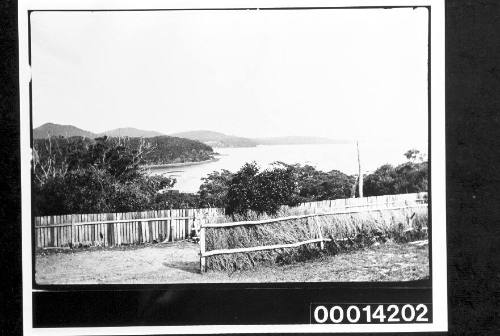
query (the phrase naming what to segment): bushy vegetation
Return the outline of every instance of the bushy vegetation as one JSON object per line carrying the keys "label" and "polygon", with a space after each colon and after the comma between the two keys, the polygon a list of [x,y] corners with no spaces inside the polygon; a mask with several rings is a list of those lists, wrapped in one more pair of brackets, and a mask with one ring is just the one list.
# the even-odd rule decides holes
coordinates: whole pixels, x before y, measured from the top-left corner
{"label": "bushy vegetation", "polygon": [[395,194],[423,192],[428,190],[428,162],[424,160],[419,151],[415,150],[410,150],[404,154],[409,161],[395,167],[391,165],[387,164],[380,167],[371,174],[365,177],[364,182],[364,192],[366,196],[373,196]]}
{"label": "bushy vegetation", "polygon": [[35,183],[33,192],[34,196],[34,214],[43,215],[113,212],[127,212],[139,209],[147,209],[154,208],[157,192],[173,183],[170,179],[162,177],[146,177],[140,174],[131,181],[125,181],[105,169],[88,168],[69,171],[64,174],[49,178],[43,183]]}
{"label": "bushy vegetation", "polygon": [[296,188],[292,169],[289,167],[274,167],[274,169],[265,170],[260,172],[258,166],[253,162],[244,166],[231,178],[225,202],[227,214],[245,214],[250,211],[272,214],[276,213],[281,204],[293,205],[296,201],[294,198]]}
{"label": "bushy vegetation", "polygon": [[[325,172],[319,170],[309,165],[302,165],[298,164],[290,165],[278,161],[271,167],[262,171],[254,162],[245,164],[237,173],[232,173],[226,170],[212,173],[204,179],[199,192],[201,206],[225,207],[227,215],[240,215],[244,216],[252,212],[259,214],[275,214],[280,205],[294,206],[300,203],[353,197],[358,196],[357,183],[357,175],[348,175],[336,170]],[[428,190],[428,164],[417,150],[411,150],[404,154],[409,161],[395,167],[388,164],[382,166],[372,173],[364,177],[364,196],[386,195],[407,193],[424,192]]]}
{"label": "bushy vegetation", "polygon": [[132,148],[136,148],[140,146],[142,141],[154,149],[145,153],[143,159],[146,164],[160,164],[190,162],[204,161],[213,158],[213,149],[209,146],[199,141],[176,137],[164,136],[156,136],[158,137],[146,138],[129,138]]}
{"label": "bushy vegetation", "polygon": [[203,205],[207,207],[214,207],[225,208],[227,196],[232,180],[234,174],[227,170],[223,170],[219,172],[217,171],[212,172],[206,177],[202,179],[203,182],[200,187],[198,194],[203,201]]}
{"label": "bushy vegetation", "polygon": [[[34,143],[34,179],[33,194],[35,215],[44,215],[138,211],[178,208],[216,207],[225,208],[228,215],[246,218],[252,213],[274,215],[282,205],[294,206],[299,203],[352,197],[356,195],[356,176],[350,176],[336,170],[322,172],[308,165],[277,163],[263,170],[254,162],[248,163],[235,173],[225,170],[214,172],[205,177],[197,194],[175,192],[175,179],[150,175],[142,168],[146,164],[158,164],[175,162],[203,160],[212,156],[211,148],[199,142],[172,137],[138,138],[113,138],[53,137],[46,139],[37,139]],[[365,177],[364,192],[366,196],[427,191],[428,167],[418,151],[412,149],[405,154],[409,161],[396,167],[385,165]]]}
{"label": "bushy vegetation", "polygon": [[119,165],[123,155],[134,155],[138,165],[151,165],[201,161],[213,158],[213,148],[198,141],[168,136],[160,136],[148,138],[114,137],[102,137],[93,139],[85,137],[81,137],[77,136],[68,138],[60,136],[41,139],[34,139],[34,145],[35,153],[40,161],[49,160],[54,160],[54,164],[66,163],[70,165],[70,170],[76,166],[81,166],[86,167],[89,162],[93,163],[98,157],[103,155],[103,151],[107,151],[110,147],[114,147],[114,152],[120,152],[119,155],[112,157],[110,152],[105,152],[110,156],[106,158],[108,163],[115,163]]}
{"label": "bushy vegetation", "polygon": [[117,212],[134,211],[138,209],[148,209],[154,207],[159,191],[174,185],[175,181],[167,177],[155,176],[147,176],[141,168],[144,154],[151,150],[151,146],[144,142],[138,142],[135,148],[119,140],[104,137],[94,140],[78,137],[66,139],[59,138],[36,141],[34,147],[33,168],[34,182],[33,191],[35,215],[46,215],[76,213]]}
{"label": "bushy vegetation", "polygon": [[356,182],[356,177],[347,175],[337,170],[334,170],[327,172],[320,171],[309,165],[302,166],[300,165],[294,165],[293,168],[296,175],[298,190],[298,197],[300,202],[306,202],[328,200],[333,199],[348,198],[353,196],[353,188]]}
{"label": "bushy vegetation", "polygon": [[262,170],[253,162],[244,165],[240,170],[233,174],[229,171],[215,172],[204,179],[199,192],[201,202],[218,207],[225,207],[227,214],[232,215],[236,214],[244,216],[250,212],[271,214],[275,214],[281,205],[293,206],[303,202],[350,197],[355,178],[342,173],[338,171],[322,172],[309,165],[288,165],[278,161],[268,169]]}

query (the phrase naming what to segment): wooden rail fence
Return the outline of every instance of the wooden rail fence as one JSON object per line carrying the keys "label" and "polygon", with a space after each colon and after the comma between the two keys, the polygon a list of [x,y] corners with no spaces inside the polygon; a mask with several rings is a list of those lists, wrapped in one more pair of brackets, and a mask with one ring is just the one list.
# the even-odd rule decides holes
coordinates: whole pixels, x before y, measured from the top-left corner
{"label": "wooden rail fence", "polygon": [[[184,240],[190,236],[192,230],[199,231],[202,224],[215,223],[217,218],[224,217],[224,208],[202,208],[200,209],[177,209],[137,212],[89,214],[79,214],[35,217],[34,224],[35,235],[34,236],[36,248],[47,248],[89,246],[117,246],[121,245]],[[342,209],[365,209],[426,203],[427,193],[410,194],[392,195],[342,199],[303,203],[293,208],[298,211],[311,212],[325,212]],[[288,209],[288,206],[282,206],[283,210]],[[200,240],[200,245],[205,243]]]}
{"label": "wooden rail fence", "polygon": [[[320,243],[320,248],[324,249],[324,242],[329,242],[333,240],[332,238],[324,238],[321,232],[323,232],[316,221],[319,238],[311,239],[294,243],[247,247],[227,249],[218,249],[206,251],[206,228],[225,228],[239,226],[259,225],[282,222],[304,218],[347,214],[388,210],[414,209],[419,208],[427,208],[427,204],[424,202],[421,203],[414,199],[414,203],[393,207],[379,206],[378,208],[374,206],[364,208],[352,209],[346,209],[323,213],[317,213],[301,215],[283,217],[252,221],[244,221],[224,223],[212,223],[202,224],[200,231],[200,269],[202,273],[206,271],[206,258],[210,256],[225,254],[244,253],[267,250],[299,247],[300,246],[313,243]],[[346,240],[347,238],[336,239],[336,241]]]}

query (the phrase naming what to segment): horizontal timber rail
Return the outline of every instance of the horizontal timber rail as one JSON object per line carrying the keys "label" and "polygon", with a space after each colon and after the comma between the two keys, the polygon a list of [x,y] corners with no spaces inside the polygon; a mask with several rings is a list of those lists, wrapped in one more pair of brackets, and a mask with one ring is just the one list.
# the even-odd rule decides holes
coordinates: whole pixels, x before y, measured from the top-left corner
{"label": "horizontal timber rail", "polygon": [[317,239],[313,239],[301,242],[292,243],[288,244],[281,244],[264,246],[260,246],[244,248],[240,248],[220,250],[213,250],[206,252],[202,253],[202,256],[205,257],[215,255],[227,254],[238,253],[242,253],[258,251],[285,248],[289,248],[298,247],[306,244],[322,242],[323,241],[331,241],[331,239],[319,238]]}
{"label": "horizontal timber rail", "polygon": [[278,244],[274,245],[260,246],[244,248],[240,248],[220,250],[213,250],[200,254],[204,257],[216,255],[226,254],[241,253],[253,252],[257,251],[277,249],[286,248],[292,248],[297,247],[308,244],[322,242],[327,242],[336,241],[338,242],[342,241],[346,241],[354,238],[343,238],[339,239],[323,238],[319,238],[317,239],[313,239],[305,241],[287,244]]}
{"label": "horizontal timber rail", "polygon": [[36,228],[48,228],[52,227],[75,226],[86,225],[105,224],[124,223],[139,222],[158,221],[175,220],[179,220],[196,219],[196,216],[187,216],[183,217],[160,217],[158,218],[132,219],[112,220],[94,221],[83,222],[69,223],[49,225],[37,225]]}
{"label": "horizontal timber rail", "polygon": [[357,213],[377,211],[392,210],[398,210],[408,208],[418,208],[427,207],[427,204],[414,204],[416,205],[411,205],[396,207],[386,207],[374,209],[361,209],[355,210],[339,211],[324,213],[311,214],[291,216],[283,217],[279,218],[267,219],[255,221],[245,221],[226,223],[220,223],[204,224],[200,227],[205,228],[215,228],[230,227],[246,225],[256,225],[273,223],[277,222],[286,221],[305,218],[312,217],[325,216],[345,214]]}

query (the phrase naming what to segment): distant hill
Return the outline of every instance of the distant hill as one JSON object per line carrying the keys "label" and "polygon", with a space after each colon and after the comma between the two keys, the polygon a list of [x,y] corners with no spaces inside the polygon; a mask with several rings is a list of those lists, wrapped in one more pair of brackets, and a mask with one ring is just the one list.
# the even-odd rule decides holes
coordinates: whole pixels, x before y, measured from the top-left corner
{"label": "distant hill", "polygon": [[111,137],[142,137],[147,138],[159,136],[165,135],[159,132],[145,130],[129,127],[125,128],[119,128],[103,132],[98,134],[98,136],[103,136],[105,135]]}
{"label": "distant hill", "polygon": [[208,145],[196,140],[169,136],[164,135],[158,132],[150,131],[146,131],[134,128],[121,128],[96,134],[76,127],[71,125],[60,125],[52,123],[47,123],[33,130],[35,149],[43,157],[48,155],[43,151],[50,146],[46,146],[49,137],[57,137],[51,140],[57,142],[59,150],[58,155],[65,157],[68,151],[79,146],[85,146],[95,143],[95,139],[105,135],[108,137],[106,141],[114,142],[121,141],[127,146],[134,148],[138,147],[142,142],[141,138],[145,138],[146,143],[152,145],[155,149],[144,155],[145,164],[150,165],[160,165],[176,163],[195,162],[210,160],[214,159],[213,154],[213,149]]}
{"label": "distant hill", "polygon": [[[352,143],[348,140],[335,140],[321,137],[301,136],[270,137],[258,138],[250,138],[228,135],[218,132],[206,130],[196,130],[171,134],[169,136],[198,141],[212,147],[254,147],[258,145],[284,145],[307,144],[337,144]],[[97,134],[76,127],[71,125],[62,125],[51,123],[47,123],[33,130],[33,135],[35,139],[42,139],[51,136],[62,136],[67,138],[75,136],[91,138],[91,139],[102,136],[115,137],[150,138],[166,136],[160,132],[144,130],[130,127],[114,129]]]}
{"label": "distant hill", "polygon": [[326,138],[321,137],[299,136],[286,136],[282,137],[275,137],[257,138],[251,139],[259,144],[266,145],[285,145],[308,144],[345,144],[352,143],[352,141],[343,139],[337,140]]}
{"label": "distant hill", "polygon": [[254,147],[258,145],[258,143],[248,138],[234,136],[223,134],[223,133],[205,130],[199,130],[195,131],[191,131],[172,134],[170,135],[172,136],[195,140],[202,142],[212,147]]}
{"label": "distant hill", "polygon": [[40,139],[47,138],[50,136],[59,136],[68,137],[77,136],[89,138],[96,138],[97,134],[81,129],[71,125],[63,125],[51,123],[47,123],[38,127],[33,130],[33,135],[34,139]]}
{"label": "distant hill", "polygon": [[199,130],[195,131],[191,131],[172,134],[170,135],[173,136],[180,137],[200,141],[212,147],[254,147],[258,145],[280,145],[311,144],[338,144],[351,143],[351,140],[335,140],[321,137],[301,136],[268,137],[262,138],[249,138],[227,135],[223,133],[205,130]]}
{"label": "distant hill", "polygon": [[109,137],[142,137],[147,138],[165,135],[159,132],[144,130],[130,127],[126,128],[119,128],[103,132],[98,134],[70,125],[63,125],[52,123],[47,123],[38,127],[33,130],[33,135],[35,139],[41,139],[46,138],[49,136],[62,136],[66,138],[76,136],[91,138],[101,137],[105,135]]}

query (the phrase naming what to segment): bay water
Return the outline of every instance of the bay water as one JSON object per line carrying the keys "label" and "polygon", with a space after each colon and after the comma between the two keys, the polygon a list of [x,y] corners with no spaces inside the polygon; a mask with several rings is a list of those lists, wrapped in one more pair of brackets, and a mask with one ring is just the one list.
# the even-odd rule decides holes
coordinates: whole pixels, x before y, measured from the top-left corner
{"label": "bay water", "polygon": [[[325,171],[338,170],[347,174],[357,174],[358,170],[356,144],[308,144],[306,145],[260,145],[255,147],[235,148],[213,148],[217,155],[218,160],[204,163],[174,167],[155,168],[150,170],[150,174],[160,174],[175,178],[177,181],[173,189],[183,192],[197,192],[202,182],[202,178],[207,176],[210,172],[226,169],[232,172],[238,171],[245,163],[254,161],[263,169],[268,168],[273,162],[280,161],[289,164],[299,163],[313,166],[319,170]],[[415,148],[407,144],[396,142],[372,142],[360,144],[360,156],[363,173],[370,173],[382,165],[387,163],[395,165],[402,163],[407,160],[404,154],[407,150]],[[425,148],[416,148],[423,152],[427,152]]]}

